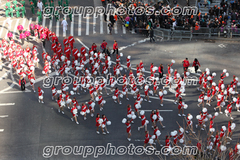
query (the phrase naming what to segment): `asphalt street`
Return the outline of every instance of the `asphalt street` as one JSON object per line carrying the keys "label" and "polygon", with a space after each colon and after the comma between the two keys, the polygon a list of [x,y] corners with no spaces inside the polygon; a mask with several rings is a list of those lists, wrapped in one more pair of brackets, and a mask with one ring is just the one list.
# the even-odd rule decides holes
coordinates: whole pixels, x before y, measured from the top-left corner
{"label": "asphalt street", "polygon": [[[129,144],[134,144],[134,146],[143,146],[145,136],[143,128],[139,132],[137,129],[141,124],[141,120],[137,118],[132,125],[132,142],[127,141],[126,125],[121,122],[127,113],[127,104],[133,105],[135,100],[131,94],[129,101],[121,99],[122,105],[114,103],[112,98],[113,92],[108,97],[103,91],[103,97],[107,102],[104,106],[104,110],[101,112],[96,104],[95,109],[95,113],[105,114],[112,123],[108,128],[110,134],[104,135],[96,135],[95,116],[92,119],[88,113],[86,122],[81,115],[78,116],[79,126],[70,120],[72,115],[68,109],[64,107],[65,115],[58,113],[58,104],[51,100],[51,89],[44,89],[44,104],[38,104],[38,94],[33,92],[30,85],[23,94],[17,85],[18,81],[18,77],[15,72],[8,66],[8,62],[4,65],[0,73],[0,77],[4,77],[0,80],[0,160],[8,159],[15,160],[24,159],[28,160],[37,159],[45,159],[44,156],[50,159],[83,159],[84,153],[76,155],[72,152],[68,155],[62,153],[61,147],[88,146],[106,146],[110,143],[117,148],[120,146],[129,146]],[[167,64],[170,64],[173,58],[176,62],[172,68],[178,69],[179,73],[183,73],[182,64],[183,60],[188,57],[191,64],[194,58],[198,58],[203,72],[207,67],[212,72],[218,73],[214,80],[216,83],[223,69],[227,69],[230,75],[229,77],[225,79],[225,84],[230,83],[233,75],[239,76],[240,74],[238,62],[240,58],[239,51],[240,47],[238,43],[229,43],[225,42],[207,43],[203,41],[192,42],[186,41],[179,42],[175,41],[168,42],[160,41],[152,43],[142,35],[133,35],[128,32],[123,34],[120,22],[117,27],[118,32],[111,35],[107,34],[106,26],[104,29],[104,33],[100,35],[100,19],[96,19],[96,33],[93,35],[93,28],[90,24],[89,35],[86,35],[86,27],[83,27],[81,36],[78,36],[78,32],[77,23],[74,29],[75,46],[79,49],[84,45],[90,47],[94,41],[99,46],[104,38],[108,43],[108,45],[112,50],[113,41],[117,40],[121,51],[124,55],[121,59],[121,64],[126,65],[126,56],[131,55],[131,62],[133,69],[142,59],[146,71],[150,71],[150,62],[157,66],[162,63],[164,66],[164,72],[167,73]],[[164,107],[159,106],[160,102],[157,96],[152,96],[151,103],[143,101],[141,110],[146,110],[145,116],[150,120],[150,110],[160,109],[161,116],[164,118],[163,124],[167,127],[163,130],[158,123],[161,133],[160,142],[164,144],[165,136],[174,130],[178,129],[177,121],[181,126],[186,126],[185,121],[182,117],[177,117],[177,106],[172,101],[174,98],[174,94],[168,91],[168,94],[163,97],[169,100],[164,101]],[[195,85],[186,86],[186,94],[182,99],[189,106],[185,113],[190,113],[194,116],[193,124],[197,124],[196,115],[202,110],[197,105],[197,100],[200,93]],[[131,155],[127,154],[121,155],[115,153],[115,155],[99,155],[98,159],[130,160],[135,159],[160,159],[164,158],[168,159],[172,158],[179,159],[174,156],[150,155],[145,154],[139,155]],[[238,127],[239,121],[239,115],[234,107],[233,112],[234,123],[238,125],[234,131],[233,140],[230,145],[235,145],[239,138],[240,127]],[[229,118],[224,115],[219,115],[215,120],[215,128],[221,129],[222,124],[226,126]],[[40,63],[40,67],[36,69],[36,78],[41,80],[34,85],[43,87],[44,79],[44,75],[42,73],[43,63]],[[81,95],[75,95],[79,104],[89,101],[90,97],[89,93],[81,91]],[[70,5],[99,5],[98,1],[71,1]],[[41,61],[42,45],[31,40],[30,43],[25,42],[24,46],[29,45],[30,47],[34,44],[38,46],[39,56]],[[59,26],[59,41],[63,42],[62,29]],[[35,20],[37,18],[28,13],[25,25],[29,19]],[[202,138],[207,132],[194,129]],[[47,52],[51,53],[50,48],[51,43],[47,43],[45,48]],[[85,155],[87,159],[95,159],[94,154],[90,155]],[[213,107],[208,107],[209,114],[214,114]],[[148,128],[151,135],[154,133],[149,123]],[[55,146],[53,149],[46,150],[46,146]],[[4,28],[1,38],[7,33]],[[56,31],[55,21],[52,27]],[[211,104],[216,107],[216,100]],[[161,148],[157,143],[158,152]],[[72,30],[68,30],[67,35],[68,36]],[[114,55],[112,55],[112,60],[115,60]],[[60,90],[60,84],[56,87]],[[144,94],[143,89],[140,94]],[[195,140],[192,144],[196,145]],[[27,12],[30,13],[29,7]],[[71,84],[68,88],[72,88]],[[162,88],[162,84],[158,87]],[[11,28],[14,29],[14,24]],[[192,73],[191,76],[196,76]],[[149,75],[147,72],[144,74]]]}

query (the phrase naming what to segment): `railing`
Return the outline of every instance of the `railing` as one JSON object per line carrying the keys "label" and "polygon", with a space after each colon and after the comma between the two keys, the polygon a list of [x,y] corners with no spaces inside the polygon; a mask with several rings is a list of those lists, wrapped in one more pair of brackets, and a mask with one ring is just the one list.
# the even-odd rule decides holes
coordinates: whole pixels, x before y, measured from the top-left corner
{"label": "railing", "polygon": [[190,28],[192,29],[187,30],[183,28],[177,27],[177,30],[160,28],[154,29],[154,34],[163,38],[167,40],[169,40],[180,39],[178,40],[187,39],[192,40],[192,38],[196,38],[200,36],[204,36],[207,39],[215,38],[217,37],[228,38],[232,38],[236,37],[240,38],[240,28],[234,28],[224,27],[216,28],[200,27],[200,29],[199,30],[195,30],[195,28]]}

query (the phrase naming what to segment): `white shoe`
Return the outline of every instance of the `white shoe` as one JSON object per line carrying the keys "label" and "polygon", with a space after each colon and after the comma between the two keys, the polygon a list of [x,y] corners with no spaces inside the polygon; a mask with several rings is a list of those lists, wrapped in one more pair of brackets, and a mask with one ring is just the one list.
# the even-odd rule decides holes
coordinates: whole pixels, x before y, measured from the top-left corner
{"label": "white shoe", "polygon": [[71,118],[71,121],[73,121],[73,118]]}
{"label": "white shoe", "polygon": [[182,114],[182,116],[185,116],[185,114]]}
{"label": "white shoe", "polygon": [[119,104],[121,105],[121,103],[122,105],[121,100]]}
{"label": "white shoe", "polygon": [[233,117],[229,118],[232,120],[233,120]]}
{"label": "white shoe", "polygon": [[195,133],[193,130],[192,133]]}
{"label": "white shoe", "polygon": [[197,104],[198,107],[201,107],[199,106],[201,105]]}
{"label": "white shoe", "polygon": [[63,110],[62,113],[63,114],[64,114]]}
{"label": "white shoe", "polygon": [[148,102],[151,103],[150,99]]}
{"label": "white shoe", "polygon": [[221,114],[223,114],[223,112],[218,112]]}
{"label": "white shoe", "polygon": [[228,117],[227,113],[226,115],[225,113],[226,117]]}
{"label": "white shoe", "polygon": [[162,126],[162,128],[165,128],[165,126]]}
{"label": "white shoe", "polygon": [[130,122],[133,123],[134,123],[134,121]]}
{"label": "white shoe", "polygon": [[237,110],[237,112],[240,112],[240,110]]}
{"label": "white shoe", "polygon": [[128,100],[129,100],[129,98],[125,98]]}
{"label": "white shoe", "polygon": [[102,94],[102,92],[99,93]]}
{"label": "white shoe", "polygon": [[78,120],[76,123],[77,124],[79,124]]}
{"label": "white shoe", "polygon": [[181,116],[181,114],[178,114],[178,116]]}
{"label": "white shoe", "polygon": [[165,87],[162,88],[165,89]]}
{"label": "white shoe", "polygon": [[104,132],[101,134],[105,135],[107,133]]}
{"label": "white shoe", "polygon": [[107,134],[109,134],[109,131],[107,131]]}
{"label": "white shoe", "polygon": [[79,95],[80,95],[80,93],[76,93]]}
{"label": "white shoe", "polygon": [[216,110],[216,108],[214,107],[215,112]]}
{"label": "white shoe", "polygon": [[174,104],[177,104],[177,102],[174,102]]}
{"label": "white shoe", "polygon": [[186,131],[184,132],[188,133],[190,132]]}
{"label": "white shoe", "polygon": [[203,127],[206,127],[205,123],[204,125],[203,123]]}
{"label": "white shoe", "polygon": [[144,99],[144,101],[147,101],[147,99]]}
{"label": "white shoe", "polygon": [[131,138],[127,138],[128,141],[131,141]]}
{"label": "white shoe", "polygon": [[109,93],[106,94],[109,95]]}
{"label": "white shoe", "polygon": [[198,125],[196,125],[196,128],[198,128]]}
{"label": "white shoe", "polygon": [[211,137],[214,137],[212,134]]}
{"label": "white shoe", "polygon": [[84,117],[84,121],[85,120],[88,118]]}
{"label": "white shoe", "polygon": [[159,104],[162,106],[163,106],[163,104]]}
{"label": "white shoe", "polygon": [[204,128],[201,128],[201,130],[204,130]]}
{"label": "white shoe", "polygon": [[67,108],[70,109],[70,107]]}
{"label": "white shoe", "polygon": [[42,103],[44,103],[43,100]]}
{"label": "white shoe", "polygon": [[95,114],[91,114],[91,117],[95,116],[93,115]]}
{"label": "white shoe", "polygon": [[138,126],[138,131],[140,131],[140,128]]}
{"label": "white shoe", "polygon": [[60,109],[58,109],[59,114],[60,113]]}
{"label": "white shoe", "polygon": [[95,132],[98,134],[100,134],[100,132],[98,131]]}

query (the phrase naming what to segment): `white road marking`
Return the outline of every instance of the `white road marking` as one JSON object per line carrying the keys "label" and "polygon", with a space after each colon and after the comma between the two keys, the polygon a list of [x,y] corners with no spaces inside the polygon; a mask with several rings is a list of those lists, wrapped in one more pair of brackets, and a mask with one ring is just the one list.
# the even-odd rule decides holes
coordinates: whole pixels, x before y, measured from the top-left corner
{"label": "white road marking", "polygon": [[93,14],[93,34],[97,33],[96,32],[95,30],[96,26],[96,18]]}
{"label": "white road marking", "polygon": [[221,48],[225,48],[227,47],[223,44],[217,45]]}
{"label": "white road marking", "polygon": [[9,116],[7,115],[0,115],[0,118],[7,118]]}
{"label": "white road marking", "polygon": [[[46,76],[41,76],[43,77],[37,78],[35,81],[35,85],[38,81],[39,82],[46,78]],[[53,72],[49,74],[49,78],[50,77],[54,75],[56,75],[56,72]],[[27,82],[25,86],[27,87],[31,85],[29,81],[28,84]]]}
{"label": "white road marking", "polygon": [[1,36],[6,23],[6,19],[3,23],[2,28],[1,26],[0,36]]}
{"label": "white road marking", "polygon": [[[66,29],[63,33],[63,37],[66,37],[66,33],[67,31]],[[65,14],[64,17],[66,21],[67,19],[66,15]]]}
{"label": "white road marking", "polygon": [[86,35],[89,35],[89,14],[87,14],[86,17]]}
{"label": "white road marking", "polygon": [[110,23],[109,20],[109,12],[108,12],[106,20],[107,20],[107,34],[110,34],[110,32],[108,28],[108,24]]}
{"label": "white road marking", "polygon": [[123,33],[124,34],[126,34],[126,29],[124,25],[122,25]]}
{"label": "white road marking", "polygon": [[101,14],[100,17],[100,34],[103,34],[103,14]]}
{"label": "white road marking", "polygon": [[5,129],[0,129],[0,132],[3,132],[4,130]]}
{"label": "white road marking", "polygon": [[0,106],[4,106],[15,105],[15,103],[0,103]]}
{"label": "white road marking", "polygon": [[53,17],[52,16],[52,20],[51,18],[49,25],[49,30],[52,30],[52,26],[53,20],[52,21]]}
{"label": "white road marking", "polygon": [[43,15],[43,20],[42,25],[44,29],[45,27],[46,21],[46,17],[44,16]]}
{"label": "white road marking", "polygon": [[79,14],[78,27],[78,36],[81,36],[81,14]]}
{"label": "white road marking", "polygon": [[59,20],[57,20],[56,25],[56,36],[59,37],[59,26],[60,28],[59,24],[60,24]]}
{"label": "white road marking", "polygon": [[19,23],[19,19],[17,19],[17,22],[16,22],[13,34],[13,39],[14,39],[17,31],[17,27]]}
{"label": "white road marking", "polygon": [[72,15],[71,30],[70,34],[73,36],[74,36],[74,15]]}
{"label": "white road marking", "polygon": [[29,19],[28,27],[27,25],[28,30],[30,30],[30,25],[32,21],[32,18]]}
{"label": "white road marking", "polygon": [[0,82],[3,78],[4,80],[7,76],[9,72],[10,74],[10,71],[9,71],[5,73],[4,74],[1,78],[0,76]]}
{"label": "white road marking", "polygon": [[38,16],[36,19],[36,24],[38,24]]}
{"label": "white road marking", "polygon": [[[159,110],[159,112],[172,112],[174,110]],[[147,112],[151,112],[153,110],[141,110]]]}
{"label": "white road marking", "polygon": [[[1,90],[0,94],[9,94],[20,93],[25,93],[25,92],[29,93],[33,91],[27,89],[26,87],[25,90],[26,91],[14,91],[2,92]],[[8,90],[12,88],[11,86]]]}
{"label": "white road marking", "polygon": [[117,22],[115,22],[114,29],[116,35],[118,33],[117,28]]}
{"label": "white road marking", "polygon": [[25,29],[26,18],[25,17],[22,23],[23,28]]}
{"label": "white road marking", "polygon": [[81,45],[82,44],[88,51],[89,49],[89,48],[77,38],[77,39]]}

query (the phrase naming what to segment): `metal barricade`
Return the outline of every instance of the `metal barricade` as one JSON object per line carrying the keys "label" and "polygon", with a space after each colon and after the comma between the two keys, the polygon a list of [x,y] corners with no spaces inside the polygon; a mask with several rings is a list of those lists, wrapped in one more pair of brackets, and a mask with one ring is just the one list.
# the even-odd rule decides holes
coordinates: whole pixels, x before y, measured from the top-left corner
{"label": "metal barricade", "polygon": [[229,28],[230,38],[236,37],[240,37],[240,28],[231,28],[230,30]]}
{"label": "metal barricade", "polygon": [[210,39],[211,35],[211,32],[209,28],[207,27],[200,27],[200,29],[199,30],[195,30],[195,28],[192,29],[192,35],[201,35],[208,36]]}

